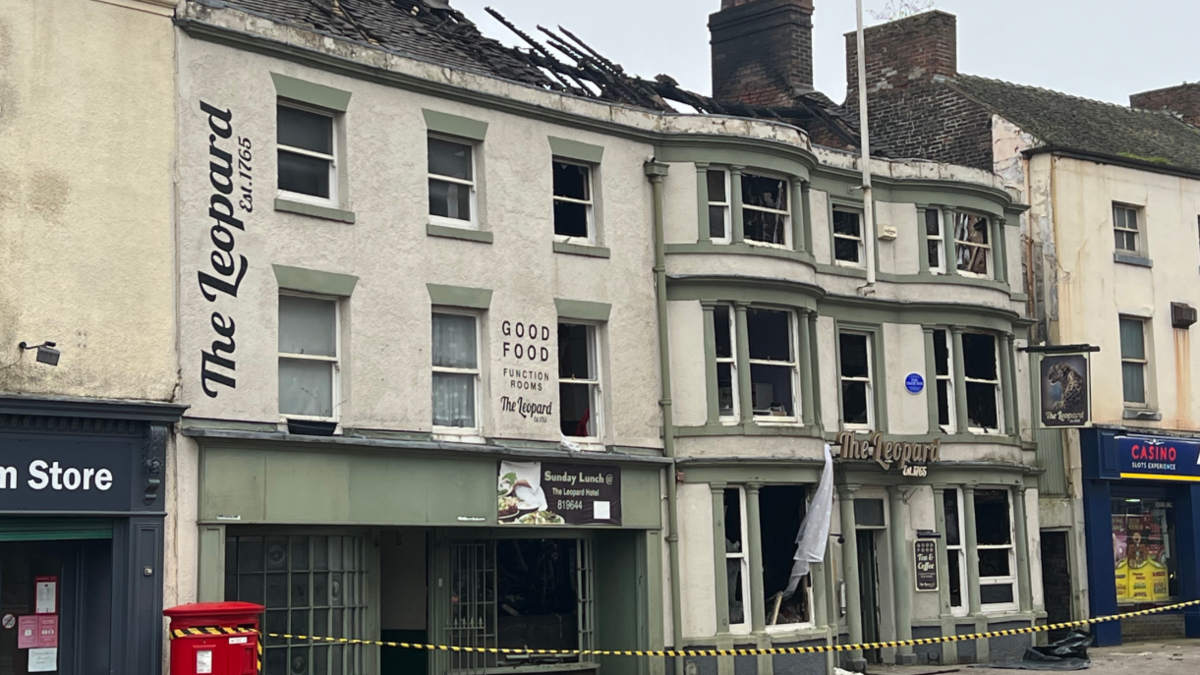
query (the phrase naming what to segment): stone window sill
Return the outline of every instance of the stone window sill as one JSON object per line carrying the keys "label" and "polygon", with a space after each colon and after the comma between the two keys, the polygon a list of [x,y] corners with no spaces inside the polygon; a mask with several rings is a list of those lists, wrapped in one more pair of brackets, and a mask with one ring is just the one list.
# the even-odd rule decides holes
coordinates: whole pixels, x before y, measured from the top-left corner
{"label": "stone window sill", "polygon": [[493,244],[493,233],[489,231],[476,230],[438,225],[431,223],[427,225],[427,236],[439,237],[490,244]]}
{"label": "stone window sill", "polygon": [[1114,252],[1113,256],[1114,262],[1149,268],[1153,267],[1153,263],[1151,259],[1141,256],[1118,252]]}
{"label": "stone window sill", "polygon": [[599,258],[610,258],[611,254],[609,249],[605,247],[589,245],[581,245],[558,241],[553,242],[553,252]]}
{"label": "stone window sill", "polygon": [[1150,421],[1161,421],[1162,417],[1161,412],[1152,409],[1142,408],[1124,408],[1122,418],[1125,420]]}
{"label": "stone window sill", "polygon": [[357,220],[353,212],[336,208],[309,204],[280,198],[276,198],[274,202],[274,210],[305,215],[352,224]]}

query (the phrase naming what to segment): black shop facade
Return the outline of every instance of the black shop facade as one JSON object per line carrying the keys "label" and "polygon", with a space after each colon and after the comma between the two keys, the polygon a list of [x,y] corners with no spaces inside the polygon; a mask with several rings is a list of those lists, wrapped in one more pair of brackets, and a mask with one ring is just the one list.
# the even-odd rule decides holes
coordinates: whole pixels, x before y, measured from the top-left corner
{"label": "black shop facade", "polygon": [[165,476],[168,431],[185,408],[167,404],[9,396],[0,397],[0,673],[18,675],[29,673],[152,675],[161,669]]}

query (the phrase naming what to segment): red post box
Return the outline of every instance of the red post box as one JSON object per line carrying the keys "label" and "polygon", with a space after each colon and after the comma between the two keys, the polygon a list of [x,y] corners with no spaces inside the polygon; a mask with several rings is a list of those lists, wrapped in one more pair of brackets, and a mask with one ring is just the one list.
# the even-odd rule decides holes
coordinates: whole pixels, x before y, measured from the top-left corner
{"label": "red post box", "polygon": [[261,605],[243,602],[212,602],[186,604],[164,610],[164,614],[170,618],[170,675],[257,675],[260,665],[260,641],[258,616],[266,609]]}

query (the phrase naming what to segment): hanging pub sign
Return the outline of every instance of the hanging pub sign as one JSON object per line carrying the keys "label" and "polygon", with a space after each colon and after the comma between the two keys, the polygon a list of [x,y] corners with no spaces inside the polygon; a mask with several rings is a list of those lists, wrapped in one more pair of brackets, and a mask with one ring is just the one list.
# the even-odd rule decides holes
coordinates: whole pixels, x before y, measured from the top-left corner
{"label": "hanging pub sign", "polygon": [[914,542],[914,563],[916,591],[938,591],[937,545],[935,541],[927,539],[919,539]]}
{"label": "hanging pub sign", "polygon": [[1120,477],[1149,480],[1200,482],[1200,441],[1193,439],[1186,439],[1166,437],[1126,437],[1115,437]]}
{"label": "hanging pub sign", "polygon": [[514,462],[502,461],[500,465],[497,490],[498,506],[498,521],[502,524],[547,526],[552,525],[621,525],[621,500],[620,467],[542,462]]}
{"label": "hanging pub sign", "polygon": [[923,477],[927,475],[928,465],[940,460],[940,438],[927,443],[919,442],[885,440],[881,432],[874,432],[860,439],[853,431],[842,431],[837,438],[836,445],[832,447],[835,459],[875,461],[885,472],[895,467],[905,476]]}
{"label": "hanging pub sign", "polygon": [[1047,354],[1042,357],[1040,367],[1040,416],[1042,427],[1084,427],[1090,423],[1090,398],[1089,361],[1086,353]]}

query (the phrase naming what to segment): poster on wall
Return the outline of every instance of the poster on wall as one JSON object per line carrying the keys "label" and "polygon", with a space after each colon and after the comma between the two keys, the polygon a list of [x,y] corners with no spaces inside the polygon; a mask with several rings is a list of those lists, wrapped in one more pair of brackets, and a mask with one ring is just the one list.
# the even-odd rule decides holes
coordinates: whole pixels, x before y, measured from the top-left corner
{"label": "poster on wall", "polygon": [[542,462],[504,462],[500,463],[497,491],[498,505],[498,519],[501,524],[522,525],[621,525],[621,492],[619,467]]}
{"label": "poster on wall", "polygon": [[1042,427],[1084,427],[1090,423],[1090,394],[1089,363],[1087,353],[1048,355],[1042,356],[1040,370],[1040,415]]}
{"label": "poster on wall", "polygon": [[1116,591],[1118,603],[1137,603],[1166,601],[1170,596],[1168,567],[1166,559],[1167,551],[1164,540],[1164,524],[1152,514],[1113,514],[1112,526],[1115,562]]}
{"label": "poster on wall", "polygon": [[918,539],[914,544],[916,590],[920,592],[938,590],[938,574],[936,549],[936,542],[926,539]]}

